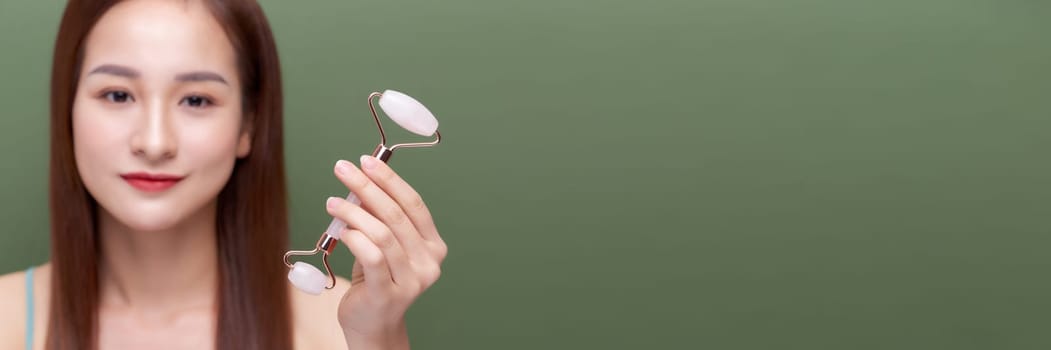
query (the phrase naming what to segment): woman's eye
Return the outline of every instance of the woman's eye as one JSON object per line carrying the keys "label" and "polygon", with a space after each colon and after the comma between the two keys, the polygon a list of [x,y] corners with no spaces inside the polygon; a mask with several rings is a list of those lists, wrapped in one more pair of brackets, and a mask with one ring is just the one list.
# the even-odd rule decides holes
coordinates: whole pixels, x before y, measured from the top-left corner
{"label": "woman's eye", "polygon": [[127,92],[121,91],[108,91],[103,94],[103,98],[110,102],[117,103],[125,103],[131,100],[131,96]]}
{"label": "woman's eye", "polygon": [[211,100],[206,97],[201,96],[197,95],[192,95],[184,98],[181,103],[185,104],[190,107],[197,108],[201,108],[209,106],[213,104]]}

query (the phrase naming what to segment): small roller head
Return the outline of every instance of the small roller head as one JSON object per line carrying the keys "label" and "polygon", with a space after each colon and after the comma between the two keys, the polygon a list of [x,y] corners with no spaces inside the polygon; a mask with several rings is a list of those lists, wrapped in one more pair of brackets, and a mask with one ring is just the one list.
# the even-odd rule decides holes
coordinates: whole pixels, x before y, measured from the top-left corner
{"label": "small roller head", "polygon": [[298,289],[306,293],[313,295],[319,295],[325,288],[329,280],[325,274],[314,266],[298,260],[293,266],[288,273],[288,280]]}
{"label": "small roller head", "polygon": [[405,129],[416,134],[423,136],[432,136],[438,128],[438,122],[434,115],[422,104],[413,98],[403,93],[393,90],[386,90],[382,94],[378,102],[381,108],[392,120]]}

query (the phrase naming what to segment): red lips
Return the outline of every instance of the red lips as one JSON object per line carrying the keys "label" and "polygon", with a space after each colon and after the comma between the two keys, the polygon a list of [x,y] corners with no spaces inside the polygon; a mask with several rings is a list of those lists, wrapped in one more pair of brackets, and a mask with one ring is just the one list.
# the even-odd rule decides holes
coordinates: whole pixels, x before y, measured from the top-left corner
{"label": "red lips", "polygon": [[154,174],[139,172],[133,173],[121,174],[122,178],[135,188],[145,192],[160,192],[170,188],[183,179],[183,177],[174,175],[164,174]]}

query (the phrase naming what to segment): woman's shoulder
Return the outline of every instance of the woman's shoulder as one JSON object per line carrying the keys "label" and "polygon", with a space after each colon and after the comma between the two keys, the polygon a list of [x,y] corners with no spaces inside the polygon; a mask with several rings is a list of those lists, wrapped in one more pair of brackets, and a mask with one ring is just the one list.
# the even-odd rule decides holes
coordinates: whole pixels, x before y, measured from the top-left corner
{"label": "woman's shoulder", "polygon": [[26,313],[26,271],[23,270],[0,275],[0,348],[9,349],[24,348]]}
{"label": "woman's shoulder", "polygon": [[[32,288],[27,288],[27,282],[31,281],[27,277],[27,270],[22,270],[0,275],[0,348],[7,349],[23,348],[26,334],[27,313],[30,309],[28,303],[27,292],[32,292],[34,319],[36,325],[41,324],[41,309],[45,301],[46,289],[50,272],[50,264],[46,264],[32,268]],[[35,338],[39,338],[38,334],[34,334]]]}
{"label": "woman's shoulder", "polygon": [[293,317],[294,339],[296,349],[337,349],[342,350],[347,349],[343,332],[338,320],[337,314],[338,308],[343,296],[350,287],[350,280],[337,276],[336,286],[330,290],[326,290],[319,295],[311,295],[298,290],[289,284]]}

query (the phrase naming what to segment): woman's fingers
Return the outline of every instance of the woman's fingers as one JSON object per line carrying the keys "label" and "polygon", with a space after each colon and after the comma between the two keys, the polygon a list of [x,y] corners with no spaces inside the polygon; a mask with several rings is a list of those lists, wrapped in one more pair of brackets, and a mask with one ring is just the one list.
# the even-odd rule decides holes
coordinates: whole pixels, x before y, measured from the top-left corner
{"label": "woman's fingers", "polygon": [[364,284],[376,295],[382,295],[391,289],[393,282],[389,267],[384,258],[382,251],[361,232],[357,230],[345,229],[342,233],[344,243],[355,257],[355,264],[361,266],[363,276],[359,282],[358,276],[353,276],[352,283],[358,283],[361,281],[368,281]]}
{"label": "woman's fingers", "polygon": [[360,160],[365,174],[380,188],[402,208],[405,214],[412,223],[419,235],[433,247],[432,252],[439,253],[437,257],[439,261],[444,259],[446,252],[444,243],[438,232],[430,212],[419,193],[385,163],[371,156],[363,155]]}
{"label": "woman's fingers", "polygon": [[[340,198],[331,197],[327,202],[327,210],[329,214],[345,222],[351,229],[343,230],[340,239],[345,241],[357,259],[361,259],[366,272],[368,280],[382,283],[387,282],[402,285],[414,286],[417,282],[411,263],[405,251],[392,231],[384,224],[360,207]],[[354,241],[362,239],[368,242]],[[358,246],[351,247],[351,242]],[[359,248],[359,252],[352,249]],[[367,275],[374,272],[376,275]]]}
{"label": "woman's fingers", "polygon": [[336,176],[353,192],[357,195],[363,206],[378,219],[388,226],[390,230],[405,249],[411,260],[417,260],[423,253],[427,253],[427,248],[413,220],[396,200],[383,188],[366,174],[349,162],[341,161],[336,164]]}
{"label": "woman's fingers", "polygon": [[[362,168],[358,168],[348,161],[338,161],[334,170],[337,178],[360,199],[361,206],[336,198],[330,199],[330,214],[346,222],[350,228],[357,230],[374,245],[381,254],[379,259],[385,266],[398,291],[405,296],[414,298],[437,281],[441,273],[440,267],[447,254],[447,249],[434,224],[431,214],[418,193],[386,164],[370,156],[362,156]],[[367,275],[370,270],[363,265],[362,269]],[[367,276],[367,281],[380,277]]]}

